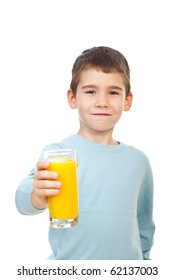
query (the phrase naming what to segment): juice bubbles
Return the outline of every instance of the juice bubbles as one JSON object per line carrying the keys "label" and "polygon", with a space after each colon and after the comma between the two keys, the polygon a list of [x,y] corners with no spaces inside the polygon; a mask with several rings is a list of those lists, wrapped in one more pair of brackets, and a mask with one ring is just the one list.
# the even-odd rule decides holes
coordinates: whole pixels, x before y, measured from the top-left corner
{"label": "juice bubbles", "polygon": [[48,154],[49,150],[45,159],[50,162],[49,171],[53,171],[58,173],[58,181],[61,181],[62,185],[59,194],[55,196],[48,197],[48,201],[50,216],[50,226],[59,228],[72,227],[78,223],[78,197],[77,174],[77,167],[76,160],[74,155],[75,151],[71,150],[58,150]]}

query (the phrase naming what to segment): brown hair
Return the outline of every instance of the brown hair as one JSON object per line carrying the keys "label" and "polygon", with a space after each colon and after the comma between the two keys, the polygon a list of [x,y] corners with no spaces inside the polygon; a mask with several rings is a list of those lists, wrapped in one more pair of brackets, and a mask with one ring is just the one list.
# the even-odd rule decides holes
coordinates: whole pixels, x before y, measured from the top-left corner
{"label": "brown hair", "polygon": [[75,96],[76,95],[77,87],[80,79],[80,75],[83,70],[86,70],[90,68],[93,68],[101,70],[105,73],[107,73],[116,72],[121,74],[124,80],[125,87],[126,91],[126,95],[128,95],[130,91],[130,71],[128,63],[124,56],[119,52],[116,50],[109,47],[100,46],[98,47],[94,47],[83,51],[81,55],[78,56],[74,63],[72,70],[72,78],[71,82],[70,87]]}

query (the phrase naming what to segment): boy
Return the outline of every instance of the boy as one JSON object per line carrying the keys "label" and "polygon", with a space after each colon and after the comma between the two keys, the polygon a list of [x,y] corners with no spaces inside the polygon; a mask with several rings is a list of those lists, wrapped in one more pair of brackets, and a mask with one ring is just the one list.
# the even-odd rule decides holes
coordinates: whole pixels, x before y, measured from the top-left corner
{"label": "boy", "polygon": [[[132,101],[132,94],[130,90],[130,72],[128,63],[122,54],[110,47],[94,47],[83,52],[76,60],[73,66],[71,84],[67,94],[69,104],[72,109],[78,108],[80,126],[78,133],[67,138],[60,142],[45,147],[44,151],[48,149],[73,148],[77,151],[79,196],[79,224],[69,229],[61,229],[49,228],[49,239],[53,252],[52,259],[104,259],[127,260],[149,259],[151,247],[153,243],[154,225],[152,218],[153,202],[153,181],[151,168],[147,156],[135,148],[119,142],[112,137],[114,128],[121,116],[123,111],[129,111]],[[32,170],[28,177],[22,181],[16,192],[16,205],[21,214],[36,214],[42,212],[47,206],[47,197],[61,192],[61,182],[54,180],[58,177],[57,173],[47,171],[49,163],[43,160],[43,152],[36,167]]]}

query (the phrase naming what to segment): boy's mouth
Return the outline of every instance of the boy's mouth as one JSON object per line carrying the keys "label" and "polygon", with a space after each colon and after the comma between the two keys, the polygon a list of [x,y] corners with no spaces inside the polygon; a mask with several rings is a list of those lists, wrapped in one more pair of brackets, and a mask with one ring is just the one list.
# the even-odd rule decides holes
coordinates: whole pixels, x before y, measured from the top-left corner
{"label": "boy's mouth", "polygon": [[112,116],[109,114],[92,114],[95,116]]}
{"label": "boy's mouth", "polygon": [[113,114],[102,112],[98,113],[92,113],[92,115],[97,116],[111,116]]}

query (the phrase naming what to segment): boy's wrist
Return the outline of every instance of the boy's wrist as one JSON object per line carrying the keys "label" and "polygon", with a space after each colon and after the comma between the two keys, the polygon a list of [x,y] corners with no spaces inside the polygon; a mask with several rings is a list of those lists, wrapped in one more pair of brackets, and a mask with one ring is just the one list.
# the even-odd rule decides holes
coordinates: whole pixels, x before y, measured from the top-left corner
{"label": "boy's wrist", "polygon": [[39,210],[41,210],[47,208],[48,204],[46,198],[41,198],[36,195],[34,189],[31,196],[31,202],[33,206],[34,207]]}

